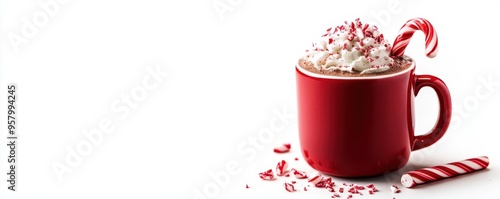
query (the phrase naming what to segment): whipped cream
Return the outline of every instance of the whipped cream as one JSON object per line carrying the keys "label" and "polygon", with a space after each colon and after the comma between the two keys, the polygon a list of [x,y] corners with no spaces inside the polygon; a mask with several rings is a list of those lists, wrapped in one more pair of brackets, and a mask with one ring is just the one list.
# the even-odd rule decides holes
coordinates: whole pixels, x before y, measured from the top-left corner
{"label": "whipped cream", "polygon": [[359,18],[352,22],[347,22],[343,25],[328,29],[318,42],[312,44],[312,48],[306,51],[306,55],[301,59],[313,63],[315,68],[319,70],[338,70],[350,72],[360,72],[361,74],[382,72],[388,70],[393,64],[394,60],[390,57],[391,45],[378,30],[376,26],[361,23]]}

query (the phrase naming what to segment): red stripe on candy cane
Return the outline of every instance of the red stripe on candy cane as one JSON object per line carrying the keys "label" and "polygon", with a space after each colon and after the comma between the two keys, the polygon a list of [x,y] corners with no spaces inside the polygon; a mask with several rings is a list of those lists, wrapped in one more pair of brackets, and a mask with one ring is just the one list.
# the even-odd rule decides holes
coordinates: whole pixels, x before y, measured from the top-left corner
{"label": "red stripe on candy cane", "polygon": [[410,172],[407,174],[412,174],[410,175],[417,179],[413,179],[416,180],[417,180],[421,182],[422,183],[427,181],[430,179],[425,175],[420,173],[414,172]]}
{"label": "red stripe on candy cane", "polygon": [[436,166],[431,168],[434,168],[443,172],[449,176],[455,175],[459,175],[461,173],[459,173],[454,170],[444,166]]}
{"label": "red stripe on candy cane", "polygon": [[481,168],[483,167],[481,165],[476,163],[475,161],[477,161],[477,159],[473,159],[469,160],[461,163],[468,167],[472,169],[476,169]]}
{"label": "red stripe on candy cane", "polygon": [[440,176],[432,172],[428,171],[424,169],[420,170],[419,171],[419,172],[427,176],[429,180],[436,180],[441,178]]}
{"label": "red stripe on candy cane", "polygon": [[472,159],[470,160],[477,164],[483,167],[487,167],[489,162],[490,161],[486,162],[488,161],[484,159],[486,157],[480,157],[482,158]]}
{"label": "red stripe on candy cane", "polygon": [[438,169],[432,168],[425,168],[422,170],[426,170],[435,174],[436,175],[438,175],[438,178],[448,177],[446,176],[450,175]]}
{"label": "red stripe on candy cane", "polygon": [[409,43],[412,36],[418,30],[422,31],[425,35],[425,50],[426,56],[432,58],[436,56],[438,51],[438,39],[437,34],[432,25],[428,20],[421,18],[415,18],[406,22],[401,28],[399,33],[394,42],[392,47],[391,54],[393,56],[399,57],[404,55],[404,51]]}
{"label": "red stripe on candy cane", "polygon": [[464,173],[469,172],[474,170],[474,169],[468,166],[458,162],[454,162],[456,163],[450,163],[450,164],[458,167],[465,171],[466,172],[461,172],[459,173]]}
{"label": "red stripe on candy cane", "polygon": [[483,157],[473,158],[458,162],[454,162],[443,165],[439,165],[431,167],[408,172],[401,177],[401,183],[406,187],[413,187],[417,185],[431,182],[464,174],[469,173],[487,168],[489,164],[489,159],[485,156],[481,156]]}

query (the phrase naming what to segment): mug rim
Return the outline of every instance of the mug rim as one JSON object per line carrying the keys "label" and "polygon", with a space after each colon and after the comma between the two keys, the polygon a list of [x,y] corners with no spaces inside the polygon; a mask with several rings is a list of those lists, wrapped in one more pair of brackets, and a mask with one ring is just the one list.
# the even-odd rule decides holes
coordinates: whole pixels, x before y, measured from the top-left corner
{"label": "mug rim", "polygon": [[406,73],[414,69],[416,65],[415,60],[409,56],[405,55],[402,56],[406,59],[410,59],[413,61],[412,62],[411,66],[404,70],[395,73],[383,75],[370,76],[362,77],[352,77],[338,76],[319,74],[308,71],[300,66],[300,59],[299,62],[295,68],[305,75],[316,78],[325,79],[349,80],[360,80],[379,79],[383,79],[398,76]]}

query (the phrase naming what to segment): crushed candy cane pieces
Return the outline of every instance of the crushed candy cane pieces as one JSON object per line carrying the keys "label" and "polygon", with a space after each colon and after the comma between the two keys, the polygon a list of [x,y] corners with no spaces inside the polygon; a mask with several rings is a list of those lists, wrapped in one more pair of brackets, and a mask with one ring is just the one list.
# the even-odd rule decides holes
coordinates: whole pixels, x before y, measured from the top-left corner
{"label": "crushed candy cane pieces", "polygon": [[285,190],[289,191],[287,192],[292,192],[296,191],[294,185],[289,183],[284,183]]}
{"label": "crushed candy cane pieces", "polygon": [[283,144],[281,146],[275,147],[273,151],[276,153],[284,153],[289,152],[291,148],[291,144],[287,143]]}
{"label": "crushed candy cane pieces", "polygon": [[270,169],[264,172],[259,173],[259,177],[264,180],[273,180],[274,178],[274,174],[272,170],[273,169]]}

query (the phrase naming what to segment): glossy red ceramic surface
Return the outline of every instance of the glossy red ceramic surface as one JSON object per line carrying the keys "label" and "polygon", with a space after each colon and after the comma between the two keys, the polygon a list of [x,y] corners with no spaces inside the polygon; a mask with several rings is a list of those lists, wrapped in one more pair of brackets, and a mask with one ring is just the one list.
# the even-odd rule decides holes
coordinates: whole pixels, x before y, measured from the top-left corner
{"label": "glossy red ceramic surface", "polygon": [[[451,117],[451,101],[449,92],[444,82],[436,77],[428,75],[414,75],[414,65],[407,70],[394,75],[380,76],[369,78],[315,77],[309,72],[296,69],[298,104],[298,122],[301,150],[304,157],[311,167],[323,173],[340,177],[363,177],[376,176],[399,169],[406,164],[412,150],[417,150],[429,146],[439,140],[447,130]],[[439,101],[439,117],[434,128],[427,134],[420,136],[414,136],[414,98],[420,89],[428,85],[436,91]]]}

